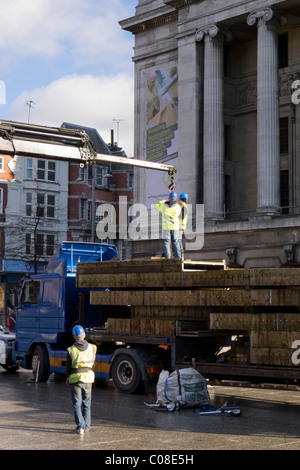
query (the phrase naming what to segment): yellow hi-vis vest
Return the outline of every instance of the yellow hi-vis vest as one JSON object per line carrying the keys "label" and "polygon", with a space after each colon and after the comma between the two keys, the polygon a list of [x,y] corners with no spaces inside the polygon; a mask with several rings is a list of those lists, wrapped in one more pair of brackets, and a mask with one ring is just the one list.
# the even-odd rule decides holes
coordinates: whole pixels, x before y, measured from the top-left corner
{"label": "yellow hi-vis vest", "polygon": [[[180,206],[181,208],[179,219],[179,228],[182,232],[183,231],[186,229],[188,216],[188,208],[185,202],[183,206]],[[183,214],[184,212],[184,216]]]}
{"label": "yellow hi-vis vest", "polygon": [[162,213],[162,229],[165,230],[179,230],[179,220],[180,208],[179,204],[176,203],[176,204],[170,207],[166,203],[166,201],[160,201],[156,203],[155,202],[155,207],[158,211]]}
{"label": "yellow hi-vis vest", "polygon": [[80,382],[87,383],[94,383],[95,375],[92,369],[95,361],[97,347],[90,343],[85,351],[81,351],[74,345],[67,349],[70,355],[72,363],[72,370],[69,376],[69,384]]}

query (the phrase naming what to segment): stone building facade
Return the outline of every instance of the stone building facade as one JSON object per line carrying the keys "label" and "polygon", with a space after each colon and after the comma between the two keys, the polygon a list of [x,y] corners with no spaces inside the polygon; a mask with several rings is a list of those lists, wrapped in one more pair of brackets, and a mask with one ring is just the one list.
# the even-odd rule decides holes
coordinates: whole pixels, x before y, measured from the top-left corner
{"label": "stone building facade", "polygon": [[[300,261],[300,217],[300,106],[294,97],[300,87],[300,7],[299,0],[139,0],[134,17],[120,21],[121,27],[135,35],[134,57],[135,71],[135,155],[141,158],[175,162],[178,170],[176,189],[189,193],[191,205],[204,204],[204,246],[195,250],[195,245],[186,243],[185,258],[208,260],[225,259],[230,266],[257,267],[298,265]],[[135,182],[135,201],[147,204],[147,188],[152,185],[146,170],[137,170]],[[158,243],[142,241],[135,244],[135,255],[158,254],[162,250]],[[149,118],[147,113],[155,108],[155,102],[168,90],[171,104],[168,111],[167,102]],[[156,86],[150,90],[154,98],[150,107],[149,92],[145,84],[154,71],[156,75]],[[161,71],[169,71],[168,84]],[[156,134],[158,146],[150,137]],[[177,118],[172,120],[171,112],[176,112]],[[174,92],[174,75],[177,80]],[[162,191],[168,193],[166,184]]]}

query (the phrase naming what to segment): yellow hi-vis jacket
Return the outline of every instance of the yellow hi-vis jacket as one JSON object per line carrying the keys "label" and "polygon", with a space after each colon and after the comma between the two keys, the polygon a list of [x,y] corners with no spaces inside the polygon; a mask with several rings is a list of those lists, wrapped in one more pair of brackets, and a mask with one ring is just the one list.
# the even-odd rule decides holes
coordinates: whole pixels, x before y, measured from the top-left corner
{"label": "yellow hi-vis jacket", "polygon": [[185,203],[179,208],[181,208],[179,218],[179,228],[182,232],[183,231],[186,229],[188,216],[188,208],[186,204]]}
{"label": "yellow hi-vis jacket", "polygon": [[80,382],[87,383],[94,383],[95,375],[92,369],[95,361],[97,347],[90,343],[85,351],[81,351],[74,345],[67,349],[72,361],[72,368],[71,373],[69,376],[69,384]]}
{"label": "yellow hi-vis jacket", "polygon": [[155,202],[155,207],[158,211],[162,213],[162,229],[165,230],[179,230],[179,220],[180,208],[179,204],[175,204],[170,207],[167,203],[168,202],[163,200],[156,203]]}

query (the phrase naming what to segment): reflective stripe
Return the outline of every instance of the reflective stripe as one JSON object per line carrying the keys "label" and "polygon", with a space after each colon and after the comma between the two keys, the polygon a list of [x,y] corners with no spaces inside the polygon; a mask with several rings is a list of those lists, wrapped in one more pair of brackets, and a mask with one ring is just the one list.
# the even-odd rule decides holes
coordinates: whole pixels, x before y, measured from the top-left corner
{"label": "reflective stripe", "polygon": [[[181,205],[181,210],[179,220],[179,229],[183,231],[186,229],[188,216],[188,208],[186,204],[185,203],[182,207]],[[182,217],[183,209],[185,209],[184,213],[185,213],[184,217]]]}
{"label": "reflective stripe", "polygon": [[[87,349],[85,351],[81,351],[74,345],[67,349],[71,357],[72,365],[72,370],[68,380],[70,384],[78,382],[90,383],[94,382],[94,373],[92,370],[95,361],[96,351],[97,349],[95,345],[89,344]],[[90,369],[85,372],[81,370],[85,368]],[[78,370],[76,373],[76,368]]]}

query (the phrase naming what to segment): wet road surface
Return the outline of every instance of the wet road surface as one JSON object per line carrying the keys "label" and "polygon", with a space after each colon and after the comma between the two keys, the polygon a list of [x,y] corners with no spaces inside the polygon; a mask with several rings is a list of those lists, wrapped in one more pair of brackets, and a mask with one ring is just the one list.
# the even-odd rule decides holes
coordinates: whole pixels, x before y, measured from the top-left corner
{"label": "wet road surface", "polygon": [[147,407],[144,402],[155,403],[155,392],[151,395],[129,395],[121,393],[111,384],[97,381],[93,389],[92,412],[92,427],[90,432],[80,436],[74,433],[75,428],[70,391],[64,381],[55,381],[53,375],[47,383],[31,383],[32,372],[21,370],[14,374],[6,373],[1,367],[0,372],[0,450],[143,450],[169,451],[226,450],[300,450],[300,390],[271,390],[222,386],[208,386],[212,406],[218,406],[229,400],[235,400],[240,406],[243,415],[236,417],[215,415],[201,416],[193,409],[183,409],[171,412],[155,410]]}

